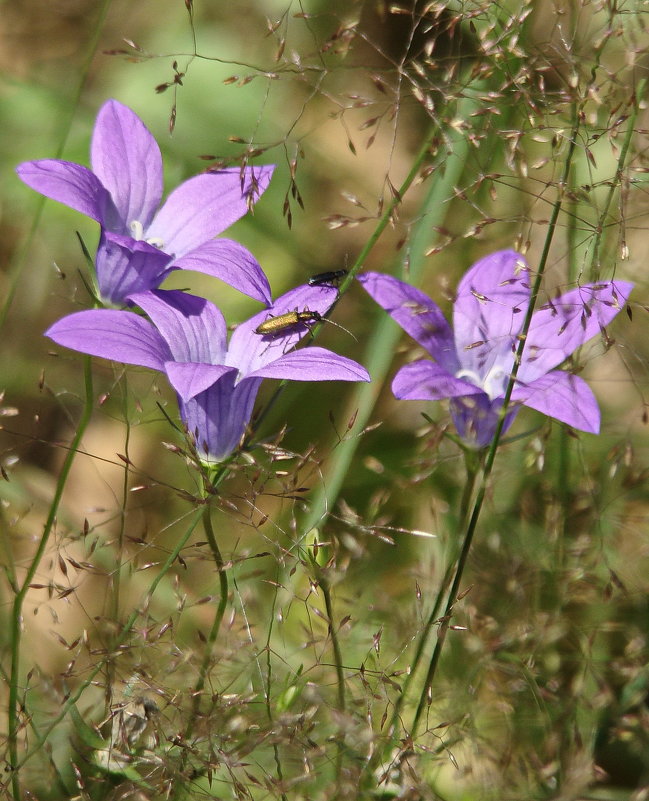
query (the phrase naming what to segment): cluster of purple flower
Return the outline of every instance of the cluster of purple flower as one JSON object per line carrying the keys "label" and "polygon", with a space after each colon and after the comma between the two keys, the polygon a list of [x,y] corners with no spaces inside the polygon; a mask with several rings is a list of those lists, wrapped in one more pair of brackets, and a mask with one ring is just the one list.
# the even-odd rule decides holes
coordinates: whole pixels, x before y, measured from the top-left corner
{"label": "cluster of purple flower", "polygon": [[[260,333],[258,328],[266,319],[308,309],[317,320],[334,304],[338,291],[327,283],[299,286],[272,302],[267,277],[251,253],[233,240],[214,238],[244,214],[269,185],[272,166],[209,170],[179,185],[162,206],[162,161],[157,143],[142,121],[128,108],[111,99],[99,111],[91,146],[92,169],[60,160],[27,161],[16,169],[21,179],[32,188],[93,218],[102,228],[96,259],[97,290],[103,304],[121,307],[82,311],[62,318],[45,333],[57,343],[84,353],[163,371],[179,396],[180,415],[205,461],[221,461],[236,449],[249,423],[261,379],[370,381],[367,371],[358,363],[317,346],[293,350],[310,328],[302,321]],[[490,443],[498,426],[530,298],[529,269],[521,254],[505,249],[481,259],[465,274],[458,288],[451,327],[436,304],[418,290],[388,275],[368,272],[358,277],[365,289],[433,358],[409,363],[397,372],[392,387],[396,398],[427,400],[450,399],[452,416],[461,438],[478,449]],[[521,405],[526,405],[583,431],[599,431],[599,409],[591,390],[581,378],[556,368],[580,346],[600,332],[624,306],[633,284],[620,281],[580,286],[543,306],[533,314],[502,430],[509,428]],[[169,272],[186,268],[216,277],[266,305],[264,310],[238,326],[227,344],[226,323],[219,309],[202,297],[158,288]],[[137,306],[147,317],[133,312]]]}
{"label": "cluster of purple flower", "polygon": [[[178,394],[181,418],[195,441],[199,455],[207,461],[222,461],[237,447],[248,424],[262,379],[370,381],[367,371],[358,363],[317,346],[294,351],[293,347],[310,331],[307,324],[292,325],[262,336],[255,331],[264,320],[297,309],[308,309],[323,316],[333,304],[338,294],[333,286],[299,286],[272,302],[268,280],[252,254],[233,240],[213,238],[242,216],[267,187],[274,169],[268,166],[208,171],[186,181],[171,193],[162,207],[162,159],[156,140],[133,111],[112,99],[103,106],[96,120],[91,149],[92,169],[60,160],[43,160],[24,163],[16,169],[20,178],[32,188],[91,217],[102,226],[95,264],[98,293],[104,303],[132,310],[104,308],[73,313],[56,322],[45,334],[59,344],[90,355],[163,371]],[[169,272],[187,268],[214,276],[266,305],[264,310],[236,328],[228,344],[225,320],[218,307],[203,298],[178,291],[158,289]],[[134,312],[138,306],[147,316]]]}

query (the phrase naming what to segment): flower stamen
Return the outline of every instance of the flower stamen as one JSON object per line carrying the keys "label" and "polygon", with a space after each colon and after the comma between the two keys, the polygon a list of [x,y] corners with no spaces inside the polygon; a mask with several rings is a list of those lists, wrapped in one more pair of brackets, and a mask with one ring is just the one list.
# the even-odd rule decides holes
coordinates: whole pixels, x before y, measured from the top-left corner
{"label": "flower stamen", "polygon": [[145,239],[144,234],[144,228],[142,224],[139,220],[133,220],[127,225],[134,239],[138,241],[144,241],[148,244],[160,250],[164,250],[164,240],[157,238],[151,238]]}

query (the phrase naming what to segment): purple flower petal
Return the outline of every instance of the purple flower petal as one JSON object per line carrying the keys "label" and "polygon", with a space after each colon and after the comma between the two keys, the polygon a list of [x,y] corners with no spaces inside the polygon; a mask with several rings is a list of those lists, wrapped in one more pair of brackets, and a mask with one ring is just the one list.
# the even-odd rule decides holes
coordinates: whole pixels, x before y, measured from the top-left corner
{"label": "purple flower petal", "polygon": [[201,363],[177,362],[166,362],[165,371],[170,382],[183,401],[188,401],[208,388],[228,372],[233,372],[235,378],[237,372],[235,368],[226,367],[222,365],[214,365]]}
{"label": "purple flower petal", "polygon": [[82,311],[67,316],[58,321],[44,333],[58,344],[84,353],[112,360],[164,371],[164,365],[171,357],[170,349],[161,335],[149,321],[131,312],[104,309]]}
{"label": "purple flower petal", "polygon": [[513,362],[512,347],[523,323],[529,300],[528,269],[522,256],[514,251],[505,250],[494,253],[476,262],[464,276],[459,285],[453,311],[454,331],[458,359],[463,368],[481,380],[489,373],[497,362],[501,363],[504,370],[509,373]]}
{"label": "purple flower petal", "polygon": [[135,293],[130,296],[130,300],[142,308],[151,319],[168,344],[174,361],[183,362],[201,362],[207,364],[222,365],[225,360],[227,335],[225,321],[221,312],[216,306],[205,299],[176,290],[156,290],[151,292]]}
{"label": "purple flower petal", "polygon": [[340,380],[355,381],[371,381],[370,377],[366,370],[356,362],[352,360],[320,347],[311,346],[302,350],[285,354],[272,363],[263,366],[249,375],[249,377],[259,377],[285,379],[304,381]]}
{"label": "purple flower petal", "polygon": [[97,177],[87,167],[60,160],[47,159],[22,163],[16,168],[16,172],[23,182],[36,191],[76,210],[100,223],[107,219],[114,219],[117,213],[108,192]]}
{"label": "purple flower petal", "polygon": [[164,250],[179,257],[191,251],[223,231],[249,211],[250,207],[268,186],[274,166],[248,167],[243,172],[237,168],[204,173],[187,180],[171,193],[146,232],[146,237],[161,242]]}
{"label": "purple flower petal", "polygon": [[227,364],[238,367],[241,375],[247,375],[256,371],[286,354],[309,332],[310,326],[306,323],[290,325],[275,334],[263,335],[255,333],[256,328],[265,321],[295,311],[314,311],[323,316],[334,303],[339,293],[334,287],[301,285],[280,296],[269,308],[259,313],[237,327],[232,335],[228,351]]}
{"label": "purple flower petal", "polygon": [[561,363],[579,347],[596,335],[615,317],[624,306],[633,288],[633,284],[621,281],[594,285],[586,285],[570,291],[540,308],[533,315],[518,376],[522,382],[529,384]]}
{"label": "purple flower petal", "polygon": [[[158,144],[139,117],[129,108],[114,100],[109,100],[103,105],[98,114],[94,129],[91,146],[91,162],[93,171],[110,194],[119,213],[121,226],[114,229],[117,233],[127,234],[133,232],[128,228],[131,222],[138,221],[145,230],[149,225],[162,198],[162,160]],[[105,222],[106,227],[114,227]]]}
{"label": "purple flower petal", "polygon": [[400,326],[414,339],[429,352],[432,357],[449,372],[454,373],[459,367],[452,330],[439,307],[423,293],[417,289],[391,276],[378,273],[369,272],[358,275],[358,280],[374,300],[387,311]]}
{"label": "purple flower petal", "polygon": [[422,400],[438,400],[461,396],[485,394],[481,388],[473,384],[453,376],[436,363],[426,360],[419,360],[403,366],[394,377],[392,385],[393,394],[399,399]]}
{"label": "purple flower petal", "polygon": [[235,385],[234,371],[225,374],[208,389],[186,402],[180,401],[181,416],[190,434],[196,437],[196,445],[200,455],[209,460],[219,461],[230,455],[237,447],[251,418],[255,400],[262,379],[246,379]]}
{"label": "purple flower petal", "polygon": [[598,433],[600,425],[600,414],[597,402],[589,386],[580,377],[558,370],[542,376],[526,386],[517,386],[512,393],[512,399],[565,423],[577,429],[592,433]]}
{"label": "purple flower petal", "polygon": [[247,249],[235,241],[227,239],[215,239],[204,243],[173,262],[174,269],[189,269],[209,275],[219,279],[243,293],[268,305],[271,301],[271,294],[268,279],[257,261]]}
{"label": "purple flower petal", "polygon": [[121,304],[133,293],[146,291],[159,285],[171,270],[169,256],[163,252],[144,242],[108,232],[103,230],[96,257],[97,282],[101,298],[108,303]]}

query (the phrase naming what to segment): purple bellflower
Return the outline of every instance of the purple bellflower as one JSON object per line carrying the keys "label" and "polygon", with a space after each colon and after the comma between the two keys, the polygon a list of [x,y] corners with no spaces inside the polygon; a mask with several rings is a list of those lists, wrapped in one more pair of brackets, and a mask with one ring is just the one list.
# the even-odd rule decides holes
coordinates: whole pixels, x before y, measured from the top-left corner
{"label": "purple bellflower", "polygon": [[134,294],[131,299],[146,312],[150,320],[128,311],[106,309],[81,311],[62,318],[45,333],[58,344],[81,352],[125,363],[147,367],[164,372],[179,396],[180,416],[195,441],[199,456],[207,461],[221,461],[236,449],[250,420],[256,396],[262,379],[370,381],[367,371],[358,363],[320,347],[311,346],[297,351],[291,349],[310,331],[307,322],[291,325],[272,335],[259,335],[255,329],[267,319],[300,309],[324,314],[334,302],[338,291],[334,288],[300,286],[281,296],[271,307],[236,327],[228,345],[224,318],[219,309],[207,300],[175,290],[157,290]]}
{"label": "purple bellflower", "polygon": [[122,305],[134,294],[157,288],[171,270],[190,269],[216,277],[255,299],[269,304],[271,297],[268,281],[259,264],[248,250],[234,240],[214,238],[246,213],[268,185],[274,168],[270,166],[225,169],[205,172],[186,181],[174,190],[159,209],[163,186],[162,158],[157,142],[138,116],[130,109],[114,100],[108,100],[99,111],[92,136],[91,155],[92,170],[78,164],[52,159],[25,162],[16,168],[19,177],[31,188],[96,220],[102,227],[96,262],[97,282],[101,298],[109,304]]}
{"label": "purple bellflower", "polygon": [[[530,298],[529,270],[523,256],[505,249],[477,261],[461,279],[454,304],[452,329],[437,305],[420,291],[386,274],[364,273],[358,279],[371,297],[391,315],[396,322],[426,350],[433,360],[419,360],[406,365],[397,372],[392,384],[393,394],[400,399],[423,400],[450,399],[451,414],[459,434],[468,444],[479,448],[488,445],[495,433],[505,393],[513,369],[518,340]],[[522,404],[586,432],[599,433],[600,417],[597,401],[587,384],[579,377],[556,368],[579,347],[596,335],[617,315],[627,300],[634,285],[621,281],[580,286],[550,301],[534,312],[505,420],[503,432],[511,425]]]}

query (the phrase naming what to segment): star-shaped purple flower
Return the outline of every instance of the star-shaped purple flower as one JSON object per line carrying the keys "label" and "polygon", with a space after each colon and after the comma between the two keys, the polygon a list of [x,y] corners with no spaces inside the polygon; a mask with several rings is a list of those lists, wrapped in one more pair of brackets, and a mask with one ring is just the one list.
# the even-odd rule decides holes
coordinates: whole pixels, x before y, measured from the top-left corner
{"label": "star-shaped purple flower", "polygon": [[[461,280],[454,305],[452,329],[437,305],[420,291],[388,275],[369,272],[358,277],[364,288],[432,357],[405,365],[396,374],[391,387],[399,399],[428,400],[451,399],[451,413],[460,436],[474,447],[484,447],[491,441],[496,429],[530,297],[529,271],[523,256],[513,251],[506,250],[493,253],[474,264]],[[600,414],[596,399],[587,384],[579,377],[556,368],[579,347],[599,333],[623,308],[633,287],[629,282],[617,281],[581,286],[540,307],[533,315],[503,430],[509,428],[522,403],[578,429],[594,433],[599,432]]]}
{"label": "star-shaped purple flower", "polygon": [[271,316],[279,316],[298,309],[325,314],[336,299],[336,288],[300,286],[279,297],[270,308],[254,316],[236,328],[228,346],[225,320],[219,309],[207,300],[179,291],[154,290],[133,295],[132,300],[145,311],[150,320],[131,312],[106,309],[81,311],[62,318],[45,333],[59,344],[81,352],[125,363],[147,367],[164,372],[179,396],[180,414],[189,432],[194,436],[199,455],[208,461],[221,461],[237,448],[251,417],[256,396],[262,379],[370,381],[367,371],[358,363],[320,347],[311,346],[297,351],[291,349],[310,331],[307,323],[291,326],[272,335],[257,335],[256,328]]}
{"label": "star-shaped purple flower", "polygon": [[253,298],[269,304],[271,296],[267,278],[250,252],[236,241],[214,238],[247,212],[253,203],[267,187],[274,168],[270,166],[225,169],[205,172],[186,181],[174,190],[160,208],[163,185],[162,157],[157,142],[138,116],[130,108],[110,99],[99,109],[91,144],[91,170],[78,164],[52,159],[25,162],[16,168],[20,178],[31,188],[96,220],[102,227],[96,262],[98,288],[103,301],[121,306],[135,293],[157,288],[170,271],[181,269],[195,270],[220,279]]}

